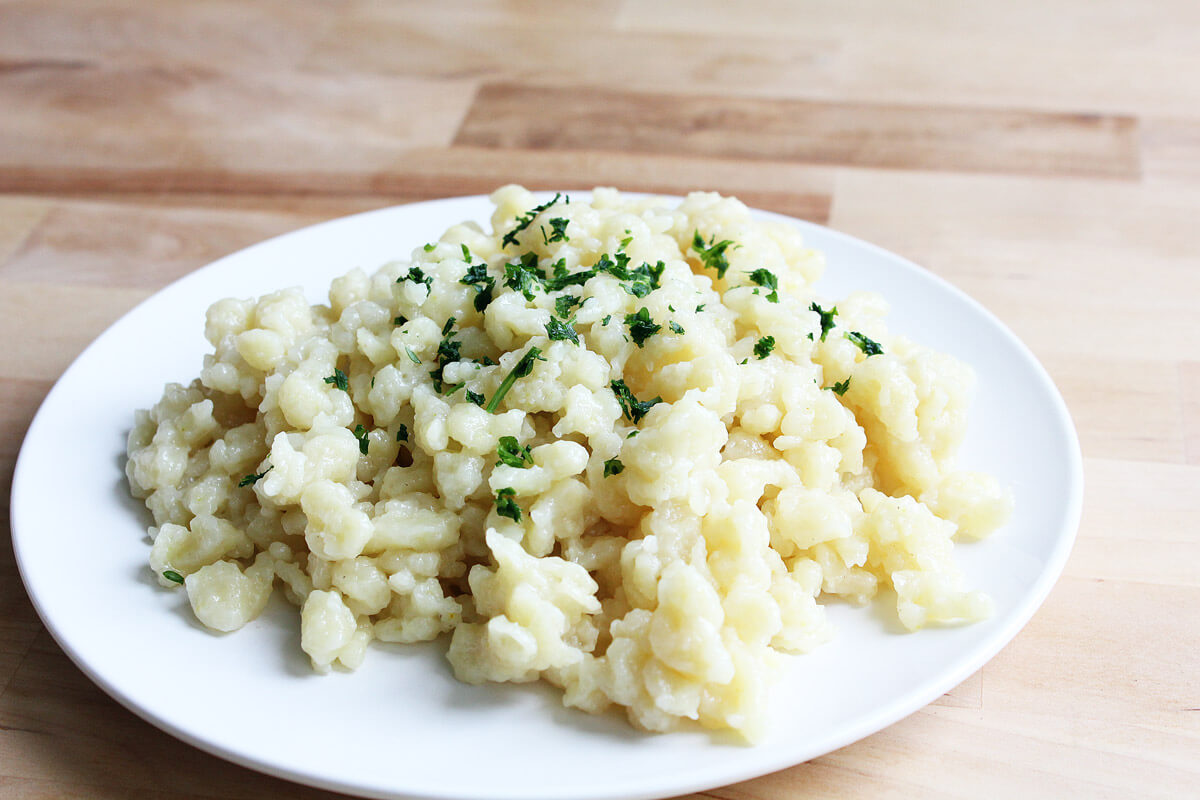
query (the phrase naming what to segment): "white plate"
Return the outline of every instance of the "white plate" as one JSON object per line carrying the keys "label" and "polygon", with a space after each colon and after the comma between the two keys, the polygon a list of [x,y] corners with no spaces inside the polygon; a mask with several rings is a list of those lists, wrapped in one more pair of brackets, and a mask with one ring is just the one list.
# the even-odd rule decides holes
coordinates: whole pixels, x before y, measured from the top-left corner
{"label": "white plate", "polygon": [[802,762],[858,740],[910,714],[970,676],[1017,633],[1050,591],[1069,553],[1081,510],[1082,472],[1076,434],[1059,393],[1028,349],[981,306],[941,280],[893,254],[826,228],[790,219],[829,260],[820,293],[831,300],[859,287],[879,290],[892,302],[891,329],[954,354],[974,366],[979,378],[964,463],[993,473],[1016,491],[1014,520],[993,538],[955,551],[972,583],[996,599],[995,618],[972,626],[899,635],[881,614],[834,604],[835,640],[811,655],[795,658],[773,692],[771,734],[754,748],[697,732],[655,736],[636,733],[616,713],[597,718],[562,708],[555,691],[531,686],[468,687],[454,680],[443,657],[444,646],[374,646],[358,672],[314,676],[298,647],[298,617],[281,600],[239,633],[214,637],[193,621],[183,592],[159,589],[147,569],[146,513],[128,495],[121,465],[133,411],[156,402],[166,381],[188,382],[197,375],[206,345],[202,335],[204,309],[218,297],[258,295],[287,285],[303,285],[312,302],[322,302],[331,278],[359,265],[370,272],[387,260],[402,258],[458,220],[490,218],[486,197],[467,197],[385,209],[309,227],[232,254],[174,283],[120,319],[82,354],[53,388],[29,429],[15,471],[11,512],[15,550],[26,586],[46,626],[74,662],[110,695],[152,723],[195,746],[249,767],[312,785],[374,797],[548,799],[655,798],[729,784]]}

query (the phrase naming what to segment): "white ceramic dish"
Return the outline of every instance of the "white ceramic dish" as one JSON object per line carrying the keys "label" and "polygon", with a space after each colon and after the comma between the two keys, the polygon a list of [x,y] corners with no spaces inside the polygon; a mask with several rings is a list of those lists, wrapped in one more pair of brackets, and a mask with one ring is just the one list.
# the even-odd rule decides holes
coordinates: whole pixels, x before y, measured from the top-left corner
{"label": "white ceramic dish", "polygon": [[444,646],[375,646],[358,672],[315,676],[298,646],[298,615],[280,599],[240,633],[215,637],[193,621],[183,592],[159,589],[147,568],[146,513],[128,495],[121,465],[133,411],[156,402],[166,381],[188,382],[197,374],[206,344],[202,336],[204,308],[221,296],[252,296],[289,285],[303,285],[312,302],[322,302],[330,279],[358,265],[369,271],[418,247],[462,219],[488,220],[491,204],[479,196],[390,208],[328,222],[267,241],[217,261],[164,289],[117,322],[84,352],[55,385],[28,431],[16,468],[12,499],[13,542],[26,587],[47,627],[74,662],[110,695],[157,726],[198,747],[244,765],[299,782],[370,797],[592,800],[664,797],[732,783],[805,761],[860,739],[917,710],[974,673],[1021,629],[1047,595],[1067,559],[1081,512],[1082,472],[1076,434],[1062,399],[1043,369],[1015,336],[972,299],[902,258],[840,233],[791,219],[826,256],[830,267],[818,287],[828,299],[862,287],[881,291],[893,305],[890,327],[972,363],[980,379],[963,462],[996,474],[1016,491],[1017,507],[1010,525],[988,541],[960,546],[956,552],[972,583],[997,601],[995,618],[972,626],[901,635],[890,628],[885,615],[834,605],[837,639],[810,655],[794,659],[773,693],[771,734],[754,748],[695,732],[655,736],[635,732],[616,714],[597,718],[562,708],[555,691],[529,686],[468,686],[455,682],[443,657]]}

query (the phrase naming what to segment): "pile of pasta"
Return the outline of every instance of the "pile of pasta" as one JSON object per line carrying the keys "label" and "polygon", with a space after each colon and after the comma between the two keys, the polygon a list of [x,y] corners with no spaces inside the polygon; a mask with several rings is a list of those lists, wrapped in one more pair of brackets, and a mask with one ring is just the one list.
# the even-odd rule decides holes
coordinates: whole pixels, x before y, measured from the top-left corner
{"label": "pile of pasta", "polygon": [[756,219],[737,199],[697,192],[680,201],[597,189],[589,197],[538,199],[519,186],[495,191],[491,230],[467,221],[371,276],[357,269],[333,281],[326,305],[311,306],[298,288],[212,305],[205,328],[213,349],[191,386],[168,385],[158,405],[137,413],[128,448],[128,483],[152,512],[150,564],[164,587],[184,586],[197,619],[216,631],[233,631],[259,615],[276,585],[300,610],[301,645],[318,671],[360,665],[371,641],[413,643],[450,635],[448,659],[457,677],[469,683],[546,681],[561,688],[564,704],[596,714],[616,704],[640,728],[663,732],[687,721],[756,738],[764,729],[769,688],[784,655],[809,651],[833,635],[822,602],[834,598],[865,604],[882,591],[907,629],[975,621],[990,614],[990,599],[967,586],[953,558],[954,541],[985,536],[1006,522],[1013,499],[995,479],[954,465],[966,428],[972,372],[958,361],[887,331],[884,299],[866,292],[826,303],[813,290],[825,264],[790,224]]}

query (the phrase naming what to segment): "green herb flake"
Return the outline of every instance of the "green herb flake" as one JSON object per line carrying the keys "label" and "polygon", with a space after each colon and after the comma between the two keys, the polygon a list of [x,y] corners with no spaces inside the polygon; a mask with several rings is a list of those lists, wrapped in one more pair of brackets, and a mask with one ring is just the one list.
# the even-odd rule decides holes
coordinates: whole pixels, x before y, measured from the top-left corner
{"label": "green herb flake", "polygon": [[652,407],[662,402],[662,398],[658,397],[645,401],[638,401],[623,380],[613,380],[610,385],[626,417],[632,422],[636,424],[647,414]]}
{"label": "green herb flake", "polygon": [[396,326],[403,326],[410,320],[402,315],[400,315],[393,318],[393,324]]}
{"label": "green herb flake", "polygon": [[625,468],[622,462],[617,457],[604,461],[604,477],[608,477],[618,475],[623,472]]}
{"label": "green herb flake", "polygon": [[409,442],[409,432],[407,427],[405,424],[401,424],[396,434],[396,442]]}
{"label": "green herb flake", "polygon": [[368,431],[362,424],[357,424],[353,432],[354,437],[358,440],[359,444],[360,453],[367,456],[370,441]]}
{"label": "green herb flake", "polygon": [[626,435],[625,439],[630,439],[635,437],[641,432],[638,430],[634,430],[632,431]]}
{"label": "green herb flake", "polygon": [[163,570],[162,577],[177,584],[183,584],[185,579],[180,573],[173,570]]}
{"label": "green herb flake", "polygon": [[674,321],[670,321],[668,324],[669,329],[674,333],[679,335],[683,335],[685,333],[685,329],[678,323]]}
{"label": "green herb flake", "polygon": [[695,250],[704,267],[717,270],[718,279],[723,278],[730,265],[726,257],[725,252],[728,248],[736,244],[730,240],[724,240],[720,242],[715,242],[715,235],[706,245],[698,230],[694,234],[692,245],[692,249]]}
{"label": "green herb flake", "polygon": [[748,364],[749,359],[748,358],[744,358],[741,362],[737,362],[740,364],[738,365],[744,365]]}
{"label": "green herb flake", "polygon": [[505,274],[504,285],[513,290],[521,293],[529,301],[533,301],[535,294],[535,288],[543,286],[546,276],[543,270],[538,267],[538,259],[535,253],[527,253],[518,260],[505,265]]}
{"label": "green herb flake", "polygon": [[644,307],[634,314],[627,314],[624,319],[625,324],[629,329],[632,339],[639,348],[644,347],[645,341],[660,331],[663,327],[653,321],[647,308]]}
{"label": "green herb flake", "polygon": [[706,305],[707,304],[698,304],[695,309],[695,313],[699,313],[703,311]]}
{"label": "green herb flake", "polygon": [[496,511],[498,515],[509,518],[516,522],[520,522],[522,517],[521,509],[515,500],[515,490],[510,487],[499,489],[495,498]]}
{"label": "green herb flake", "polygon": [[532,346],[521,358],[502,382],[484,409],[490,413],[495,413],[501,401],[518,379],[528,376],[532,371],[535,360],[547,360],[541,356],[541,349]]}
{"label": "green herb flake", "polygon": [[444,337],[448,335],[457,321],[455,317],[450,316],[444,325],[441,332]]}
{"label": "green herb flake", "polygon": [[549,201],[541,205],[537,206],[518,218],[515,227],[506,234],[502,240],[502,247],[517,243],[517,238],[518,234],[525,230],[536,218],[539,214],[557,203],[562,194],[556,193],[554,197]]}
{"label": "green herb flake", "polygon": [[238,481],[238,487],[245,487],[253,485],[273,469],[273,465],[260,473],[251,473],[244,476]]}
{"label": "green herb flake", "polygon": [[424,252],[432,252],[435,248],[435,244],[431,243],[428,243],[423,246]]}
{"label": "green herb flake", "polygon": [[577,345],[579,344],[579,338],[577,332],[566,322],[561,321],[555,317],[551,317],[545,325],[546,334],[550,340],[565,341],[570,341]]}
{"label": "green herb flake", "polygon": [[494,296],[495,278],[488,275],[485,263],[469,265],[467,272],[459,281],[460,284],[471,286],[477,291],[474,300],[475,310],[482,313],[491,302]]}
{"label": "green herb flake", "polygon": [[778,280],[775,274],[764,268],[760,268],[749,273],[751,280],[758,285],[770,289],[771,293],[767,297],[768,302],[779,303],[778,288]]}
{"label": "green herb flake", "polygon": [[465,243],[461,244],[460,245],[463,256],[463,261],[469,265],[472,260],[472,256],[468,247]]}
{"label": "green herb flake", "polygon": [[[808,309],[818,314],[821,328],[820,337],[820,341],[825,342],[828,333],[835,325],[834,318],[838,313],[836,305],[827,311],[813,301]],[[810,333],[810,340],[812,336]]]}
{"label": "green herb flake", "polygon": [[586,301],[582,298],[564,294],[555,298],[555,314],[560,318],[566,320],[574,308],[581,306]]}
{"label": "green herb flake", "polygon": [[397,283],[408,281],[416,283],[422,283],[426,286],[428,290],[432,290],[433,277],[425,274],[423,270],[419,267],[414,266],[410,268],[409,273],[397,279]]}
{"label": "green herb flake", "polygon": [[843,396],[848,389],[850,382],[850,378],[847,378],[840,382],[836,382],[830,387],[826,387],[839,396]]}
{"label": "green herb flake", "polygon": [[534,465],[530,447],[527,445],[522,447],[515,436],[504,436],[499,439],[497,453],[499,460],[495,466],[506,465],[517,468],[526,469]]}
{"label": "green herb flake", "polygon": [[470,402],[481,407],[485,404],[485,397],[483,394],[475,392],[467,388],[466,392],[466,396]]}
{"label": "green herb flake", "polygon": [[868,357],[884,353],[882,346],[878,343],[859,332],[855,331],[845,333],[845,337],[852,342]]}
{"label": "green herb flake", "polygon": [[612,318],[612,314],[606,315],[603,319],[601,323],[602,326],[607,326]]}
{"label": "green herb flake", "polygon": [[763,360],[772,352],[775,347],[776,342],[773,336],[766,336],[759,339],[754,346],[753,351],[758,360]]}
{"label": "green herb flake", "polygon": [[324,383],[335,386],[337,389],[348,392],[348,376],[342,370],[335,368],[333,376],[324,377]]}
{"label": "green herb flake", "polygon": [[552,230],[548,237],[544,225],[541,230],[545,244],[570,241],[566,231],[569,220],[565,218],[550,218],[550,224]]}
{"label": "green herb flake", "polygon": [[409,358],[413,363],[418,365],[422,364],[422,362],[418,355],[415,353],[411,347],[406,345],[405,350]]}

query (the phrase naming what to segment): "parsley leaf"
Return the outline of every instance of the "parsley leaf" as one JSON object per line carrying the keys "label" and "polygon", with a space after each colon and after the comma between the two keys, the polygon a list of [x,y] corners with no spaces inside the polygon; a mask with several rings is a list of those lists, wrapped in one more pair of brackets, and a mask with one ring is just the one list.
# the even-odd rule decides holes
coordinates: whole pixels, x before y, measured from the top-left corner
{"label": "parsley leaf", "polygon": [[528,301],[533,301],[535,287],[542,285],[546,278],[544,271],[537,266],[538,259],[535,253],[528,253],[520,257],[519,261],[511,262],[505,265],[505,275],[504,284],[509,288],[515,291],[521,292]]}
{"label": "parsley leaf", "polygon": [[723,278],[730,265],[725,255],[725,251],[736,243],[730,240],[725,240],[714,243],[715,236],[706,244],[697,229],[694,233],[692,249],[696,251],[701,261],[705,267],[715,269],[719,279]]}
{"label": "parsley leaf", "polygon": [[847,378],[840,382],[836,382],[830,387],[826,387],[839,396],[843,396],[848,389],[850,382],[850,378]]}
{"label": "parsley leaf", "polygon": [[620,404],[625,416],[633,423],[638,423],[649,411],[653,406],[662,402],[661,396],[647,401],[638,401],[623,380],[613,380],[610,385]]}
{"label": "parsley leaf", "polygon": [[497,466],[503,464],[517,468],[526,469],[534,465],[529,445],[522,447],[514,436],[504,436],[499,439],[497,454],[499,459]]}
{"label": "parsley leaf", "polygon": [[368,432],[362,424],[357,424],[352,434],[358,439],[360,452],[364,455],[368,454],[369,443]]}
{"label": "parsley leaf", "polygon": [[405,348],[407,354],[410,360],[415,364],[420,365],[422,362],[418,355],[415,353],[411,347],[406,345]]}
{"label": "parsley leaf", "polygon": [[568,318],[571,312],[575,307],[584,305],[585,299],[565,294],[555,298],[555,314],[564,320]]}
{"label": "parsley leaf", "polygon": [[681,335],[685,333],[685,329],[681,325],[675,321],[669,321],[668,326],[672,332]]}
{"label": "parsley leaf", "polygon": [[570,341],[578,345],[579,343],[579,338],[577,333],[570,324],[564,322],[552,316],[545,325],[546,332],[549,339],[554,340]]}
{"label": "parsley leaf", "polygon": [[251,473],[244,476],[239,480],[238,487],[245,487],[253,485],[273,469],[273,464],[261,473]]}
{"label": "parsley leaf", "polygon": [[604,461],[604,477],[608,477],[620,474],[625,468],[622,462],[617,457]]}
{"label": "parsley leaf", "polygon": [[631,336],[639,348],[643,347],[646,340],[660,331],[662,326],[653,321],[647,308],[643,307],[636,314],[627,314],[624,319],[625,324],[629,327]]}
{"label": "parsley leaf", "polygon": [[485,402],[485,398],[483,394],[475,392],[467,388],[466,393],[468,400],[478,406],[482,407]]}
{"label": "parsley leaf", "polygon": [[517,235],[528,227],[540,213],[557,203],[561,196],[558,192],[553,199],[541,205],[537,206],[518,218],[515,227],[504,236],[502,240],[502,247],[517,243]]}
{"label": "parsley leaf", "polygon": [[460,284],[472,286],[476,291],[476,295],[474,299],[474,306],[477,312],[481,312],[492,302],[496,279],[488,275],[486,263],[470,264],[467,271],[460,280]]}
{"label": "parsley leaf", "polygon": [[179,573],[173,570],[163,570],[162,576],[166,579],[177,584],[184,584],[184,577]]}
{"label": "parsley leaf", "polygon": [[755,284],[770,289],[771,293],[767,297],[768,301],[775,303],[779,302],[778,291],[778,280],[776,275],[764,268],[760,268],[749,273],[751,279]]}
{"label": "parsley leaf", "polygon": [[428,243],[423,246],[424,252],[431,252],[435,249],[435,245],[432,243]]}
{"label": "parsley leaf", "polygon": [[601,323],[602,326],[607,326],[611,320],[612,316],[613,315],[609,314],[604,317]]}
{"label": "parsley leaf", "polygon": [[445,392],[442,379],[445,367],[450,363],[461,360],[461,342],[455,338],[456,334],[451,331],[456,320],[454,317],[450,317],[442,329],[443,337],[439,344],[436,356],[436,368],[429,373],[433,379],[435,390],[440,393],[449,394]]}
{"label": "parsley leaf", "polygon": [[512,519],[516,522],[520,522],[522,517],[521,510],[515,499],[515,490],[510,487],[499,489],[496,495],[495,500],[496,511],[498,515]]}
{"label": "parsley leaf", "polygon": [[695,313],[699,313],[704,310],[706,304],[698,304],[695,309]]}
{"label": "parsley leaf", "polygon": [[414,266],[409,269],[408,274],[397,279],[397,283],[408,281],[416,283],[422,283],[426,286],[428,290],[432,290],[433,277],[425,274],[423,270],[419,267]]}
{"label": "parsley leaf", "polygon": [[828,311],[823,310],[816,302],[810,304],[809,309],[819,315],[821,328],[820,341],[825,342],[828,333],[835,325],[834,318],[838,313],[836,306],[833,307]]}
{"label": "parsley leaf", "polygon": [[776,343],[773,336],[767,336],[759,339],[754,346],[754,353],[758,360],[764,360],[773,350]]}
{"label": "parsley leaf", "polygon": [[409,441],[409,433],[406,424],[401,424],[397,432],[396,437],[396,442],[405,442]]}
{"label": "parsley leaf", "polygon": [[408,319],[402,315],[394,317],[393,322],[394,326],[402,326],[408,322]]}
{"label": "parsley leaf", "polygon": [[880,344],[869,338],[863,334],[856,331],[850,331],[845,334],[845,337],[856,345],[867,357],[880,354],[884,352]]}
{"label": "parsley leaf", "polygon": [[539,360],[546,361],[541,355],[541,349],[532,346],[521,358],[501,383],[494,395],[484,408],[490,413],[495,413],[501,401],[518,379],[528,376],[532,372],[534,361]]}
{"label": "parsley leaf", "polygon": [[348,375],[338,368],[335,368],[334,375],[324,378],[324,383],[335,386],[337,389],[348,392]]}
{"label": "parsley leaf", "polygon": [[566,232],[566,230],[569,220],[565,218],[552,218],[550,221],[552,232],[547,236],[544,226],[541,229],[543,237],[544,243],[547,244],[558,242],[565,242],[569,241],[569,237]]}

